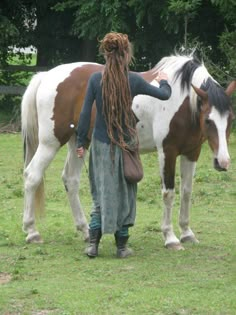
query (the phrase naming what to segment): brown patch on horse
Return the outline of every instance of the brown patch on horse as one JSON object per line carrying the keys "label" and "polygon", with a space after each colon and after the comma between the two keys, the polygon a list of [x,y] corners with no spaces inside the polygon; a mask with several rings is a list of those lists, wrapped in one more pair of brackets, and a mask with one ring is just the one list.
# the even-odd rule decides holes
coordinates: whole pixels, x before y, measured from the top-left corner
{"label": "brown patch on horse", "polygon": [[187,157],[190,161],[197,161],[200,154],[202,144],[204,140],[201,131],[199,127],[199,121],[193,121],[192,116],[191,110],[189,104],[189,97],[186,97],[183,103],[173,117],[170,123],[169,132],[165,139],[163,141],[163,149],[165,156],[164,180],[167,188],[174,189],[174,181],[176,158],[179,155],[183,155]]}
{"label": "brown patch on horse", "polygon": [[[62,146],[68,141],[75,131],[75,129],[77,126],[85,95],[89,78],[93,73],[98,71],[102,71],[104,66],[96,64],[87,64],[80,67],[75,68],[65,80],[58,85],[57,90],[57,94],[55,98],[54,110],[53,116],[51,119],[55,121],[54,133],[56,137]],[[89,134],[91,137],[92,130],[94,123],[96,110],[94,105],[92,111],[91,125]],[[74,128],[70,126],[74,124]]]}

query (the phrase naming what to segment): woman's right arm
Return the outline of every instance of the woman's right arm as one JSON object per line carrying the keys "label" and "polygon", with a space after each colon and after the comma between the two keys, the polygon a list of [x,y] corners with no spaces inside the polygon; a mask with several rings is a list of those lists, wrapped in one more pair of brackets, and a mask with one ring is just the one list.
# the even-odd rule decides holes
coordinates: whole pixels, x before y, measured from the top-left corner
{"label": "woman's right arm", "polygon": [[159,87],[152,85],[143,79],[142,77],[138,76],[137,81],[137,89],[136,93],[139,94],[147,95],[152,96],[159,99],[163,100],[167,100],[170,98],[172,90],[171,91],[171,86],[169,85],[167,80],[168,78],[166,74],[160,71],[156,79],[156,80],[159,84]]}

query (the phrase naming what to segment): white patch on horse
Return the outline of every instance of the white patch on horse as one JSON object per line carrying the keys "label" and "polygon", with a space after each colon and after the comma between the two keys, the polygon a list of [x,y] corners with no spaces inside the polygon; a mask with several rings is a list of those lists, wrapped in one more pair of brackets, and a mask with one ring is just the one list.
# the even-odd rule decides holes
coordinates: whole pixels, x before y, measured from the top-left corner
{"label": "white patch on horse", "polygon": [[230,155],[229,155],[227,143],[226,138],[226,133],[228,117],[228,114],[222,115],[217,111],[215,107],[212,107],[212,109],[209,115],[209,120],[210,118],[214,122],[217,129],[219,142],[219,148],[218,152],[214,152],[219,164],[222,168],[228,169],[230,162]]}

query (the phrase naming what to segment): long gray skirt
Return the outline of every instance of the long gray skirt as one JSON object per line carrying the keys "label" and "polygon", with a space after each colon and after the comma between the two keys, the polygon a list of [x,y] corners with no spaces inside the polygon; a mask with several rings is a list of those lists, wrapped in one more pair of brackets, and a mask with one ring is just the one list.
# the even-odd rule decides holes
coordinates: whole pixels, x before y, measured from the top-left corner
{"label": "long gray skirt", "polygon": [[113,145],[113,156],[114,162],[112,162],[110,147],[110,144],[103,143],[93,137],[90,149],[89,173],[91,193],[93,200],[93,205],[92,212],[94,211],[101,214],[101,225],[102,233],[114,233],[125,226],[133,226],[135,221],[136,213],[136,206],[137,184],[129,184],[124,177],[122,151],[118,146]]}

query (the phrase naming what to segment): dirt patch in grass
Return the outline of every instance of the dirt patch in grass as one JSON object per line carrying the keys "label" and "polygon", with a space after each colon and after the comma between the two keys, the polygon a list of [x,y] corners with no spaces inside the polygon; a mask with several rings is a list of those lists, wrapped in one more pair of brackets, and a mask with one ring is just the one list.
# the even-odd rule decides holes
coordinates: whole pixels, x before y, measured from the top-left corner
{"label": "dirt patch in grass", "polygon": [[11,275],[6,273],[1,273],[0,271],[0,285],[5,284],[11,281]]}

